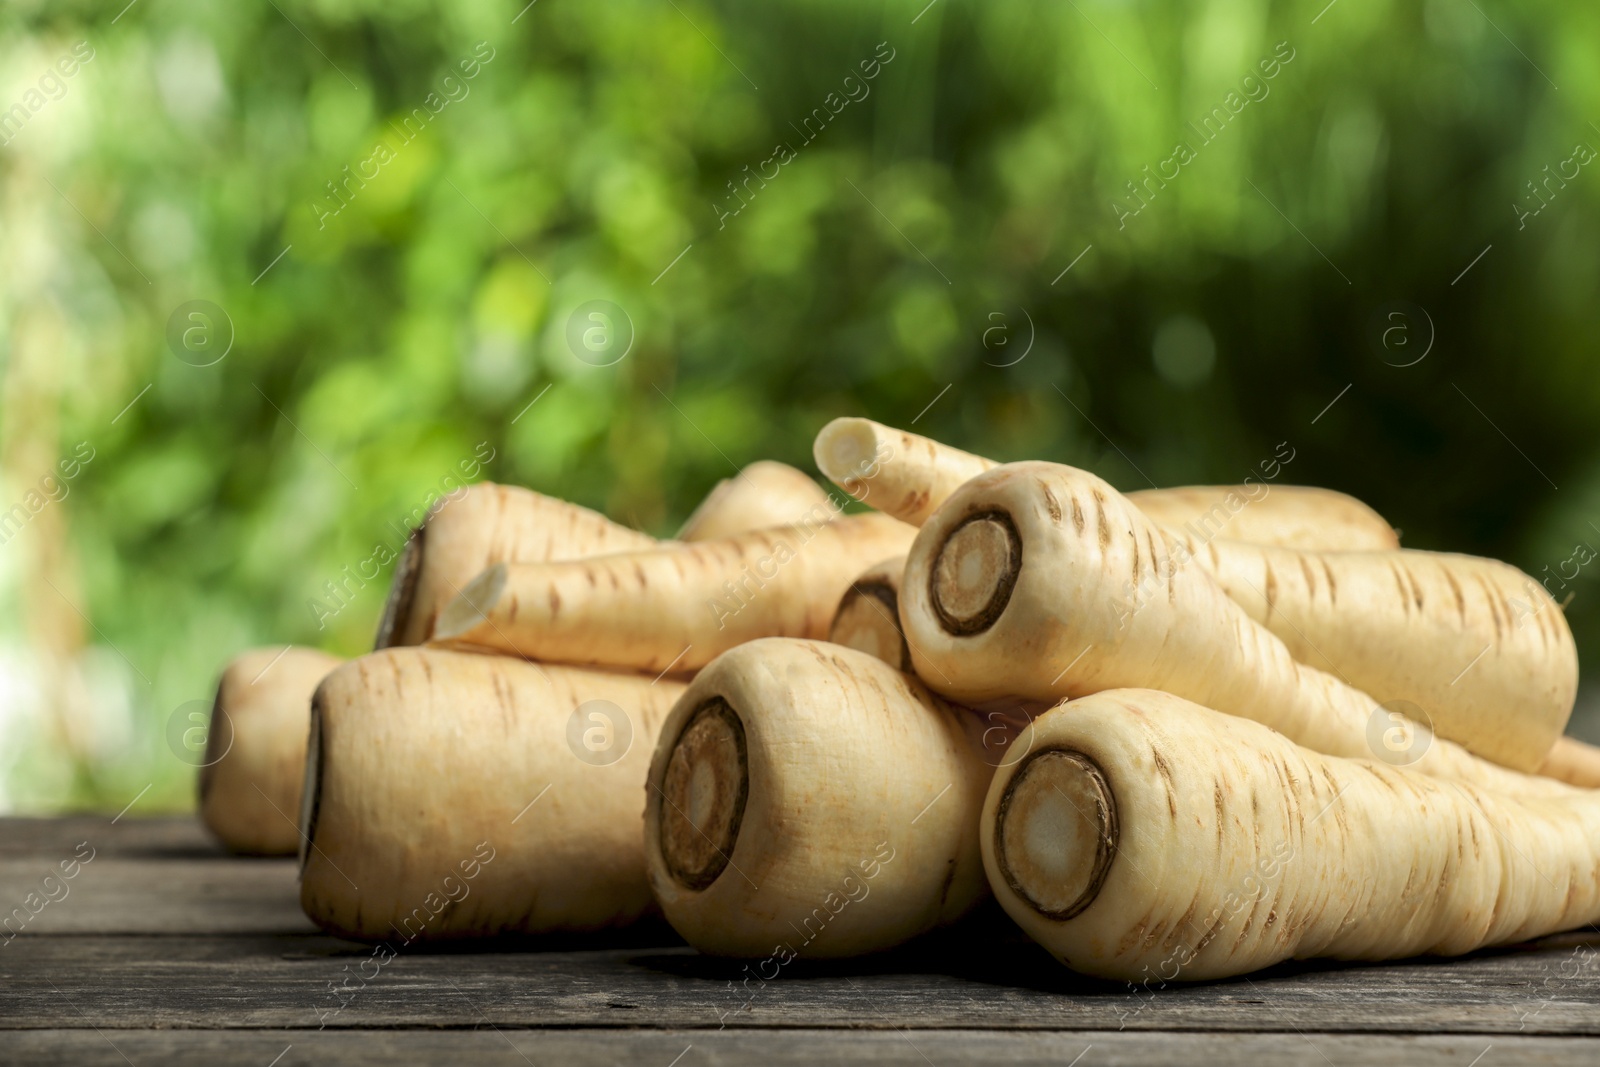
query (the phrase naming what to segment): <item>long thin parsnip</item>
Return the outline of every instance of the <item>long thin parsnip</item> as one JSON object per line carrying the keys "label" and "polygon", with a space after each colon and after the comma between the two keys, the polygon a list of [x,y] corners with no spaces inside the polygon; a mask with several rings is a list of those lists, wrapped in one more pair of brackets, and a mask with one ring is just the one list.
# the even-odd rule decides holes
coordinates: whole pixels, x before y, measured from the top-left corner
{"label": "long thin parsnip", "polygon": [[[1177,535],[1205,540],[1220,537],[1327,551],[1398,548],[1398,536],[1383,518],[1358,499],[1331,490],[1293,486],[1270,486],[1260,480],[1239,486],[1201,486],[1142,490],[1127,494],[1137,507]],[[844,490],[878,510],[919,526],[964,482],[996,466],[996,462],[949,447],[937,441],[860,418],[838,418],[827,424],[814,441],[814,456],[820,470]]]}
{"label": "long thin parsnip", "polygon": [[376,648],[421,644],[431,636],[440,610],[472,579],[495,563],[561,560],[654,547],[656,539],[614,523],[594,511],[519,487],[480,483],[464,489],[458,497],[441,501],[413,533],[398,563],[376,639]]}
{"label": "long thin parsnip", "polygon": [[898,605],[899,588],[905,560],[903,556],[897,556],[869,568],[855,580],[842,597],[829,629],[828,640],[869,654],[902,671],[911,671],[910,657],[900,625]]}
{"label": "long thin parsnip", "polygon": [[1203,545],[1185,542],[1185,550],[1247,614],[1282,640],[1296,660],[1333,674],[1383,702],[1403,701],[1431,723],[1435,731],[1494,761],[1526,771],[1537,770],[1566,726],[1577,693],[1578,654],[1564,615],[1542,586],[1507,563],[1462,555],[1406,550],[1362,552],[1316,552],[1215,540]]}
{"label": "long thin parsnip", "polygon": [[1295,661],[1282,641],[1252,619],[1199,567],[1182,565],[1177,543],[1101,479],[1070,467],[1034,462],[999,467],[965,484],[921,530],[907,558],[901,593],[901,618],[917,673],[934,689],[963,704],[1018,698],[1051,703],[1112,688],[1153,687],[1273,727],[1297,742],[1324,753],[1413,763],[1417,769],[1515,792],[1544,792],[1561,787],[1548,779],[1524,775],[1481,759],[1330,675]]}
{"label": "long thin parsnip", "polygon": [[1319,755],[1260,725],[1149,690],[1116,690],[1076,700],[1041,716],[1015,748],[1026,754],[998,770],[980,820],[985,867],[1000,903],[1025,931],[1066,965],[1085,974],[1151,984],[1239,975],[1292,958],[1393,959],[1421,954],[1454,955],[1571,929],[1600,919],[1600,796],[1575,789],[1547,798],[1518,797],[1375,762]]}
{"label": "long thin parsnip", "polygon": [[1268,484],[1261,480],[1237,486],[1200,486],[1137,490],[1125,495],[1149,517],[1171,530],[1204,541],[1216,538],[1325,551],[1381,550],[1399,548],[1399,537],[1386,520],[1361,500],[1338,491],[1306,486]]}
{"label": "long thin parsnip", "polygon": [[350,662],[325,679],[314,700],[307,783],[302,806],[301,902],[306,914],[325,929],[344,937],[400,945],[413,940],[597,930],[629,923],[652,909],[641,839],[645,773],[661,726],[683,686],[675,681],[526,663],[514,659],[409,648],[380,651]]}
{"label": "long thin parsnip", "polygon": [[918,527],[964,482],[996,465],[993,461],[955,449],[928,438],[902,431],[863,418],[845,417],[833,419],[817,435],[812,453],[820,471],[839,487],[879,511]]}
{"label": "long thin parsnip", "polygon": [[667,918],[682,936],[702,952],[740,957],[772,956],[780,967],[790,959],[852,956],[887,949],[963,915],[986,895],[975,822],[993,769],[981,759],[976,718],[933,697],[915,680],[866,654],[822,642],[770,639],[747,643],[721,656],[694,679],[663,728],[648,780],[645,838],[651,885]]}
{"label": "long thin parsnip", "polygon": [[1600,748],[1568,736],[1558,738],[1536,772],[1583,788],[1600,789]]}
{"label": "long thin parsnip", "polygon": [[497,565],[470,583],[440,616],[434,639],[455,647],[485,648],[547,662],[590,664],[650,671],[696,669],[735,645],[763,636],[825,638],[840,597],[865,566],[905,551],[916,530],[879,514],[825,520],[831,509],[819,507],[816,523],[764,530],[724,539],[561,563]]}
{"label": "long thin parsnip", "polygon": [[715,540],[763,528],[792,525],[815,508],[828,502],[827,494],[812,478],[795,468],[782,463],[763,460],[747,465],[733,478],[720,481],[687,519],[678,535],[681,541]]}
{"label": "long thin parsnip", "polygon": [[206,761],[199,772],[198,805],[202,822],[228,850],[245,854],[294,855],[300,843],[296,820],[302,788],[311,698],[321,680],[344,660],[312,648],[278,646],[241,652],[224,670],[219,682],[207,738]]}

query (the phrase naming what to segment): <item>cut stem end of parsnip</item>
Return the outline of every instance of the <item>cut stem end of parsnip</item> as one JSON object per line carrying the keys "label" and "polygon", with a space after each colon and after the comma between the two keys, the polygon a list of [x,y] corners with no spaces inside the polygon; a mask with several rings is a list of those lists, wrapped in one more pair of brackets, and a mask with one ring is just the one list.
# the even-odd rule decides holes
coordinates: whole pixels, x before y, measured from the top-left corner
{"label": "cut stem end of parsnip", "polygon": [[399,558],[380,622],[374,646],[378,650],[400,644],[407,629],[416,600],[418,582],[422,569],[427,527],[424,523],[412,531]]}
{"label": "cut stem end of parsnip", "polygon": [[995,859],[1010,888],[1044,917],[1062,922],[1075,916],[1093,903],[1106,879],[1118,847],[1119,835],[1115,799],[1101,769],[1081,752],[1056,749],[1034,753],[1012,779],[996,811]]}
{"label": "cut stem end of parsnip", "polygon": [[487,622],[491,613],[503,594],[507,580],[507,567],[501,562],[489,568],[465,585],[457,596],[447,604],[440,614],[434,633],[435,639],[446,640],[464,635]]}
{"label": "cut stem end of parsnip", "polygon": [[1015,524],[1008,514],[996,511],[974,515],[955,528],[940,549],[930,573],[930,598],[944,630],[955,635],[971,635],[988,629],[1004,611],[1015,588],[1021,564],[1021,543]]}
{"label": "cut stem end of parsnip", "polygon": [[302,786],[298,825],[301,838],[298,848],[298,868],[303,876],[316,833],[324,769],[322,736],[325,716],[320,687],[310,703],[310,723],[305,776]]}
{"label": "cut stem end of parsnip", "polygon": [[823,474],[854,494],[862,479],[871,473],[873,463],[877,459],[878,437],[874,425],[868,420],[856,418],[838,418],[829,423],[819,433],[814,445],[814,458]]}
{"label": "cut stem end of parsnip", "polygon": [[830,641],[864,652],[901,670],[910,670],[910,659],[898,617],[898,593],[890,583],[858,581],[846,594],[837,613],[829,635]]}
{"label": "cut stem end of parsnip", "polygon": [[660,852],[672,877],[687,889],[700,890],[712,885],[727,867],[739,834],[749,790],[746,743],[743,725],[736,712],[723,699],[715,698],[700,708],[690,719],[674,745],[660,791]]}

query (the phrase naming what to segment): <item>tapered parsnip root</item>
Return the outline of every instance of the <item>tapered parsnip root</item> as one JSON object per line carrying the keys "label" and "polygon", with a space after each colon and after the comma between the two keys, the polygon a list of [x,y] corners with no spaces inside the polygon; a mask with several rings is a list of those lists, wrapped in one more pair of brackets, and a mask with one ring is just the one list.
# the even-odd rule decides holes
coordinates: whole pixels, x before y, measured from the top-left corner
{"label": "tapered parsnip root", "polygon": [[[1399,547],[1397,534],[1379,514],[1357,499],[1332,490],[1294,486],[1270,486],[1259,482],[1237,486],[1202,486],[1143,490],[1127,494],[1130,500],[1156,522],[1203,542],[1216,536],[1317,550],[1389,549]],[[993,461],[955,449],[936,441],[860,418],[838,418],[827,424],[814,441],[814,456],[820,470],[843,489],[881,511],[919,527],[964,482],[998,465]]]}
{"label": "tapered parsnip root", "polygon": [[344,937],[397,944],[414,940],[596,930],[630,923],[651,908],[641,841],[644,780],[659,729],[683,685],[671,681],[531,664],[512,659],[409,648],[380,651],[350,662],[328,677],[314,697],[311,749],[302,811],[302,908],[321,927]]}
{"label": "tapered parsnip root", "polygon": [[617,524],[588,509],[518,487],[481,482],[439,502],[412,535],[400,557],[378,632],[375,648],[422,644],[431,636],[439,611],[473,578],[495,563],[559,560],[655,547],[655,539]]}
{"label": "tapered parsnip root", "polygon": [[898,556],[871,567],[853,582],[840,601],[828,634],[828,641],[864,652],[899,670],[911,671],[911,661],[899,620],[898,602],[900,581],[904,566],[904,556]]}
{"label": "tapered parsnip root", "polygon": [[995,466],[992,461],[954,449],[935,441],[860,418],[835,418],[818,433],[813,451],[818,468],[839,487],[879,511],[913,525],[921,525],[945,499],[967,480]]}
{"label": "tapered parsnip root", "polygon": [[1564,615],[1542,586],[1517,569],[1498,561],[1454,554],[1404,550],[1361,552],[1314,552],[1218,540],[1202,545],[1189,539],[1185,549],[1248,614],[1284,642],[1294,659],[1335,675],[1385,703],[1403,701],[1420,708],[1436,732],[1491,760],[1522,770],[1536,771],[1567,724],[1577,692],[1578,654]]}
{"label": "tapered parsnip root", "polygon": [[1600,789],[1600,749],[1570,737],[1563,736],[1557,739],[1538,769],[1538,773],[1584,788]]}
{"label": "tapered parsnip root", "polygon": [[1182,546],[1102,480],[1071,467],[1033,462],[999,467],[966,483],[921,530],[907,558],[901,594],[902,622],[917,672],[929,685],[953,700],[970,705],[1015,698],[1051,703],[1112,688],[1149,686],[1267,725],[1314,750],[1336,755],[1410,762],[1420,771],[1470,780],[1510,792],[1559,792],[1559,783],[1510,771],[1473,755],[1329,675],[1295,661],[1281,640],[1251,619],[1199,566],[1189,566]]}
{"label": "tapered parsnip root", "polygon": [[457,647],[485,648],[547,662],[591,664],[651,671],[697,669],[735,645],[763,636],[825,638],[840,597],[865,566],[905,551],[916,530],[879,514],[826,519],[833,511],[819,506],[818,522],[758,531],[724,539],[562,563],[498,565],[470,583],[440,616],[435,641]]}
{"label": "tapered parsnip root", "polygon": [[985,868],[1000,903],[1027,933],[1068,966],[1086,974],[1145,983],[1239,975],[1291,958],[1391,959],[1423,954],[1454,955],[1573,928],[1600,919],[1600,797],[1574,789],[1554,798],[1519,798],[1366,760],[1349,760],[1316,754],[1255,723],[1224,715],[1161,692],[1117,689],[1071,702],[1036,719],[1023,757],[998,769],[980,821]]}
{"label": "tapered parsnip root", "polygon": [[293,855],[301,842],[296,822],[304,770],[311,696],[322,679],[344,661],[315,649],[277,646],[246,651],[229,663],[220,679],[207,734],[207,747],[198,782],[200,819],[225,847],[240,854]]}
{"label": "tapered parsnip root", "polygon": [[1146,515],[1162,525],[1203,542],[1217,537],[1266,545],[1290,546],[1313,551],[1348,551],[1398,549],[1399,536],[1383,517],[1359,499],[1333,490],[1291,485],[1270,485],[1259,481],[1238,486],[1202,486],[1139,490],[1125,494]]}
{"label": "tapered parsnip root", "polygon": [[802,520],[818,506],[828,504],[828,496],[813,479],[796,468],[775,461],[759,461],[745,466],[734,478],[719,482],[685,522],[678,536],[683,541],[715,540],[763,528],[792,525]]}
{"label": "tapered parsnip root", "polygon": [[695,947],[710,954],[777,959],[843,957],[886,949],[963,915],[985,895],[975,822],[992,770],[978,755],[975,718],[936,699],[916,681],[868,655],[822,642],[769,639],[747,643],[720,657],[696,677],[665,724],[650,770],[644,834],[651,885],[669,922]]}

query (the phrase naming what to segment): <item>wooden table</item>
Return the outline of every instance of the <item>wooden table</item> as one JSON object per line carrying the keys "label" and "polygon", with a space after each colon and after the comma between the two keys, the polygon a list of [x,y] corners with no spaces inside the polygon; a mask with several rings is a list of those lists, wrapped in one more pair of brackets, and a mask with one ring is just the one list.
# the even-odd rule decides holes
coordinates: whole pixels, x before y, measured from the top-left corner
{"label": "wooden table", "polygon": [[[875,1064],[1040,1063],[1102,1067],[1113,1064],[1469,1064],[1600,1064],[1600,934],[1573,935],[1451,962],[1413,962],[1387,966],[1285,967],[1236,981],[1144,992],[1074,977],[1018,936],[997,912],[892,957],[828,967],[791,963],[774,981],[745,981],[742,965],[702,958],[660,927],[602,943],[497,945],[472,951],[405,950],[380,968],[368,948],[318,933],[299,911],[293,861],[226,858],[190,819],[72,818],[0,821],[0,905],[28,917],[0,939],[0,1063],[301,1065],[306,1064],[640,1064],[669,1067],[867,1062]],[[60,863],[91,852],[71,880],[60,880]]]}

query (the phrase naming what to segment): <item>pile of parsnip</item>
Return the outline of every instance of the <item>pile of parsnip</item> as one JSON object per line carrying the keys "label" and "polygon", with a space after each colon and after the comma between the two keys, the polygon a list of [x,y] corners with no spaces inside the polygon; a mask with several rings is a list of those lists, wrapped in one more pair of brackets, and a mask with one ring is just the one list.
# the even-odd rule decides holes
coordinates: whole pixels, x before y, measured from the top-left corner
{"label": "pile of parsnip", "polygon": [[1496,560],[1401,549],[1390,525],[1359,501],[1332,491],[1264,484],[1120,492],[1090,473],[1046,461],[999,464],[859,418],[827,424],[813,450],[822,473],[873,511],[853,514],[800,470],[762,461],[714,489],[674,541],[658,541],[585,509],[518,488],[479,483],[436,506],[400,558],[374,652],[347,663],[311,649],[249,651],[226,668],[199,797],[204,822],[234,851],[300,854],[302,908],[339,936],[376,942],[600,931],[658,913],[702,952],[755,959],[847,957],[886,949],[962,917],[991,894],[1026,933],[1076,972],[1140,982],[1217,978],[1296,958],[1378,959],[1463,953],[1600,921],[1600,757],[1563,734],[1578,684],[1575,646],[1562,612],[1537,582]]}

